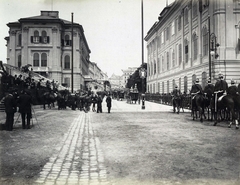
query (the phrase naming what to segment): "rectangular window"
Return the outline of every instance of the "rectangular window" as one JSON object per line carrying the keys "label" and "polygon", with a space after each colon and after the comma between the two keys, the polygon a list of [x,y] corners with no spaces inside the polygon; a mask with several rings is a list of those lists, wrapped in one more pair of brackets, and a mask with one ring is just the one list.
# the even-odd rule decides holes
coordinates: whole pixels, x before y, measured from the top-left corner
{"label": "rectangular window", "polygon": [[179,16],[178,19],[178,31],[182,30],[181,29],[181,16]]}
{"label": "rectangular window", "polygon": [[68,78],[64,78],[64,82],[66,85],[66,87],[70,87],[70,78],[66,77]]}
{"label": "rectangular window", "polygon": [[172,25],[172,35],[176,34],[175,33],[175,22],[173,20]]}
{"label": "rectangular window", "polygon": [[40,60],[36,59],[34,60],[33,61],[33,66],[35,67],[39,67],[39,61]]}
{"label": "rectangular window", "polygon": [[182,46],[183,45],[179,44],[179,66],[181,64],[182,58]]}
{"label": "rectangular window", "polygon": [[188,45],[186,45],[185,48],[185,61],[187,64],[188,60]]}
{"label": "rectangular window", "polygon": [[47,67],[47,60],[43,60],[42,58],[41,63],[41,67]]}

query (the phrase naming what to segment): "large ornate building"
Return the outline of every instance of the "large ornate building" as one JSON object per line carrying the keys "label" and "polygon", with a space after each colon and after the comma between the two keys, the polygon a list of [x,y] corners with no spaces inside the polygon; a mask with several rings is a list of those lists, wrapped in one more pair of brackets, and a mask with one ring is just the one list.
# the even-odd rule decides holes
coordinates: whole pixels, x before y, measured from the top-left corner
{"label": "large ornate building", "polygon": [[[41,11],[41,15],[37,16],[25,18],[20,18],[17,22],[13,22],[6,24],[9,28],[9,36],[5,38],[7,42],[7,63],[10,65],[20,67],[28,64],[32,65],[33,71],[61,83],[67,84],[68,87],[71,87],[72,67],[73,67],[73,88],[75,90],[83,89],[86,85],[84,79],[85,76],[89,75],[90,51],[87,41],[85,37],[83,27],[79,24],[64,20],[59,18],[59,11]],[[73,66],[72,65],[72,56],[73,58]]]}
{"label": "large ornate building", "polygon": [[145,37],[145,41],[147,41],[147,61],[148,65],[147,90],[152,93],[170,93],[173,89],[175,85],[179,86],[181,91],[188,93],[197,77],[204,87],[209,76],[214,84],[217,79],[219,72],[223,74],[229,83],[231,79],[240,82],[240,41],[240,1],[226,0],[177,0],[163,9],[158,18],[158,20],[150,29]]}

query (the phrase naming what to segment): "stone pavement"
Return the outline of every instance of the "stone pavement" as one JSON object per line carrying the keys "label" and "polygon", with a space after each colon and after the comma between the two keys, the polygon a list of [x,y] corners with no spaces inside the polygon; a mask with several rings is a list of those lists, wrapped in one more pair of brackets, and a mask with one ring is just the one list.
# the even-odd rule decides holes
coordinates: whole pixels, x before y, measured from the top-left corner
{"label": "stone pavement", "polygon": [[74,184],[80,184],[87,185],[91,184],[102,185],[109,184],[107,180],[107,175],[106,168],[104,165],[104,159],[102,151],[101,151],[99,139],[96,137],[94,131],[92,127],[90,115],[80,111],[80,114],[71,124],[63,139],[56,148],[56,151],[45,165],[40,173],[39,177],[36,181],[36,184],[44,184],[51,185],[65,184],[69,185]]}

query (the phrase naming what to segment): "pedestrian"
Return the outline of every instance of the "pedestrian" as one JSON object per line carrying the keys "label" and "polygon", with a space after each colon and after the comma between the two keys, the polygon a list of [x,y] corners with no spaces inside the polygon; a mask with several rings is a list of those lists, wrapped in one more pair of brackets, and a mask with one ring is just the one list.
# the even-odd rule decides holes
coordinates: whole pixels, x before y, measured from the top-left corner
{"label": "pedestrian", "polygon": [[[24,90],[23,91],[21,95],[20,95],[18,100],[19,106],[19,112],[21,113],[22,121],[22,128],[25,129],[25,128],[30,129],[30,120],[32,116],[31,110],[32,99],[30,95]],[[25,121],[27,117],[27,126],[26,128]]]}
{"label": "pedestrian", "polygon": [[109,94],[108,93],[106,100],[108,111],[109,114],[111,109],[112,104],[112,102],[111,104],[112,100]]}
{"label": "pedestrian", "polygon": [[97,113],[102,113],[102,99],[100,94],[97,98]]}
{"label": "pedestrian", "polygon": [[6,114],[6,118],[5,129],[8,131],[12,131],[13,129],[14,118],[14,114],[16,111],[17,106],[15,98],[12,93],[6,93],[6,95],[4,99],[5,110]]}

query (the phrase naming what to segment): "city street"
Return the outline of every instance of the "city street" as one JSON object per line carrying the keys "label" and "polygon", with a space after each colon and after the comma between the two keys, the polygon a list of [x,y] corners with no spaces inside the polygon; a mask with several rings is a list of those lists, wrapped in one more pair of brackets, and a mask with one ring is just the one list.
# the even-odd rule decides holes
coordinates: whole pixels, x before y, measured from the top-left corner
{"label": "city street", "polygon": [[[239,184],[240,151],[239,132],[235,127],[228,128],[226,123],[220,123],[214,127],[212,122],[205,121],[201,124],[199,120],[193,121],[188,110],[179,114],[173,114],[172,107],[149,102],[145,102],[146,110],[141,110],[141,104],[128,104],[124,101],[113,100],[112,112],[108,115],[104,98],[103,105],[103,113],[90,112],[86,113],[80,111],[49,109],[43,110],[39,107],[34,107],[35,113],[33,117],[33,127],[29,130],[22,130],[20,119],[15,123],[13,132],[1,131],[1,174],[0,184],[95,184],[130,185],[181,184],[235,184]],[[0,122],[4,123],[4,117],[2,113]],[[18,112],[15,116],[15,122],[18,116]]]}

